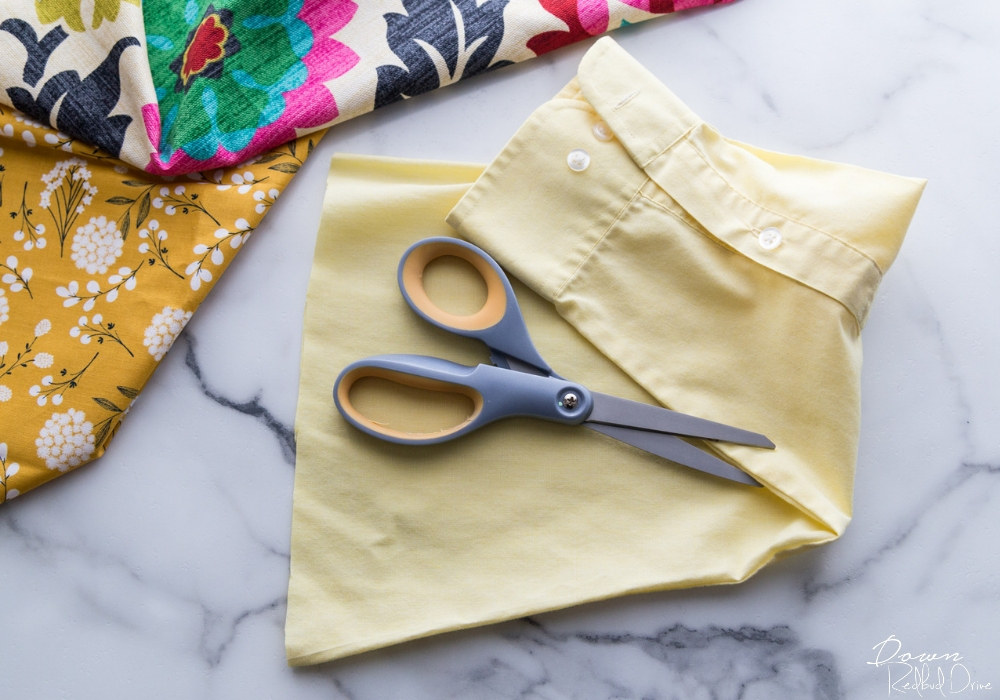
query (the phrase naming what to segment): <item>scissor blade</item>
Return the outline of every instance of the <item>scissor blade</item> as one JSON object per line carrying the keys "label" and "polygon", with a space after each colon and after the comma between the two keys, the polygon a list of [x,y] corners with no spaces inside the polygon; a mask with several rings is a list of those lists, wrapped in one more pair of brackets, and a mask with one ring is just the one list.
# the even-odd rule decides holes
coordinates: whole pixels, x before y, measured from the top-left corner
{"label": "scissor blade", "polygon": [[539,376],[551,376],[550,374],[528,363],[522,361],[511,355],[497,351],[491,348],[490,357],[494,365],[500,367],[523,373]]}
{"label": "scissor blade", "polygon": [[592,391],[594,407],[587,423],[598,423],[714,440],[772,449],[776,446],[764,435],[669,410],[665,408],[650,405]]}
{"label": "scissor blade", "polygon": [[744,472],[722,460],[672,435],[642,430],[635,430],[619,426],[593,423],[587,422],[586,427],[681,465],[705,472],[729,480],[753,486],[760,487],[760,483]]}
{"label": "scissor blade", "polygon": [[507,355],[499,351],[494,350],[490,347],[490,359],[493,365],[505,369],[511,369],[507,359]]}

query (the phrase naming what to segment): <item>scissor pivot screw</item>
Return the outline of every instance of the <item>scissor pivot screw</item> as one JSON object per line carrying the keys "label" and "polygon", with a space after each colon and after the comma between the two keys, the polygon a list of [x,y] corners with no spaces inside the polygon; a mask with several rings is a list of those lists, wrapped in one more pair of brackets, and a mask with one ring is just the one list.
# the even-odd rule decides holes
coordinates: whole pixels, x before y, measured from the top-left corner
{"label": "scissor pivot screw", "polygon": [[561,400],[561,405],[570,410],[572,410],[576,408],[579,402],[579,398],[578,395],[572,392],[568,392],[564,394]]}

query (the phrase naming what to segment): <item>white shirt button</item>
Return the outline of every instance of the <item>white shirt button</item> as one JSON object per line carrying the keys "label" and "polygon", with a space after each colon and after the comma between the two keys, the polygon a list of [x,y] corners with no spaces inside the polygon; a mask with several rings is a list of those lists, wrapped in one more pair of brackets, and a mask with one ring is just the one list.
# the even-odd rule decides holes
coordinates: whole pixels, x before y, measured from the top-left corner
{"label": "white shirt button", "polygon": [[760,232],[758,239],[758,244],[765,250],[773,250],[782,244],[783,238],[779,230],[773,227],[768,227]]}
{"label": "white shirt button", "polygon": [[574,149],[567,155],[567,163],[571,170],[578,172],[584,171],[589,167],[591,160],[590,156],[585,150],[579,149]]}
{"label": "white shirt button", "polygon": [[593,125],[592,130],[594,135],[599,141],[606,142],[610,141],[615,137],[609,126],[604,121],[598,121]]}

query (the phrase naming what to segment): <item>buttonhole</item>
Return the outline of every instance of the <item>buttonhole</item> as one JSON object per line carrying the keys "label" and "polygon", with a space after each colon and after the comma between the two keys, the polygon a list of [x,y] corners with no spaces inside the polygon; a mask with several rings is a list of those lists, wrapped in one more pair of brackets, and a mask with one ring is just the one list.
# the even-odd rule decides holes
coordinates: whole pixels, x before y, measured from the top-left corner
{"label": "buttonhole", "polygon": [[641,90],[636,90],[627,95],[613,107],[613,110],[617,110],[624,106],[633,99],[640,94]]}

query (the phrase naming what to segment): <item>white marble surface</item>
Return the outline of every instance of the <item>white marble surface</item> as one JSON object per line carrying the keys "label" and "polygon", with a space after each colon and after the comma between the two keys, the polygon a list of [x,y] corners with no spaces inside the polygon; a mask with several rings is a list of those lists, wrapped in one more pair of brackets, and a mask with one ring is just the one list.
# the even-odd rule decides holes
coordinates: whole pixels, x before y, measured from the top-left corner
{"label": "white marble surface", "polygon": [[[531,111],[570,79],[587,44],[389,108],[337,128],[327,137],[164,361],[104,458],[0,509],[0,699],[109,698],[409,698],[874,698],[918,693],[889,689],[903,665],[874,666],[877,644],[894,635],[908,653],[959,654],[973,681],[959,696],[1000,696],[1000,517],[1000,158],[998,70],[1000,66],[1000,5],[990,2],[741,0],[734,5],[686,14],[617,32],[617,39],[703,117],[730,137],[771,148],[931,179],[896,266],[888,273],[864,334],[863,421],[853,523],[839,542],[784,558],[742,585],[632,597],[418,642],[313,668],[292,670],[284,664],[283,637],[293,470],[293,426],[302,312],[328,157],[335,151],[488,162]],[[958,666],[953,690],[947,682],[954,658],[929,662],[930,684],[945,670],[944,695],[966,684]]]}

